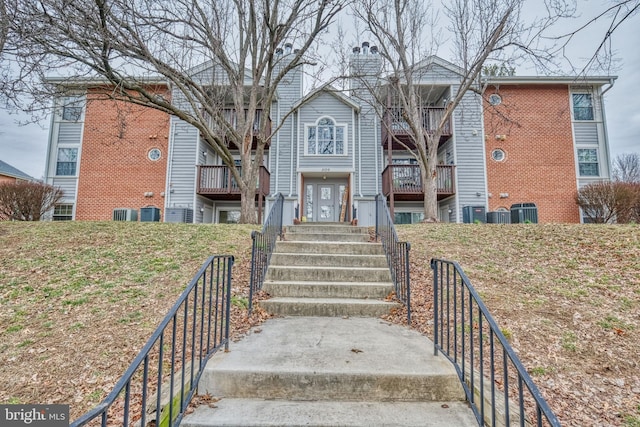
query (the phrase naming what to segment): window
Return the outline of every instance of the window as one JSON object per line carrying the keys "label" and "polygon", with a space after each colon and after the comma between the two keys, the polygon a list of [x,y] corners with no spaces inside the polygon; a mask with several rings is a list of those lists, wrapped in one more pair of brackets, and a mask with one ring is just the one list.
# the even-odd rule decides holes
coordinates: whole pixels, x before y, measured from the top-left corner
{"label": "window", "polygon": [[422,222],[424,218],[424,212],[394,212],[394,224],[413,224]]}
{"label": "window", "polygon": [[494,161],[501,162],[505,160],[506,156],[505,152],[501,149],[496,149],[492,151],[491,156]]}
{"label": "window", "polygon": [[73,204],[59,204],[54,207],[53,221],[69,221],[73,219]]}
{"label": "window", "polygon": [[591,94],[584,93],[582,94],[572,94],[573,106],[574,120],[594,120],[594,113],[593,109],[592,96]]}
{"label": "window", "polygon": [[500,95],[494,93],[489,96],[488,100],[490,104],[495,106],[500,104],[502,103],[502,99],[500,96]]}
{"label": "window", "polygon": [[58,151],[56,171],[56,175],[61,176],[75,176],[76,174],[77,156],[78,148],[59,148]]}
{"label": "window", "polygon": [[337,126],[333,120],[327,117],[319,119],[316,126],[308,127],[307,134],[307,154],[312,155],[345,155],[345,126]]}
{"label": "window", "polygon": [[152,148],[154,149],[149,150],[148,154],[148,158],[153,161],[156,161],[160,159],[161,155],[161,151],[157,148]]}
{"label": "window", "polygon": [[81,99],[77,97],[65,98],[63,102],[62,116],[62,120],[69,121],[79,121],[82,115],[82,108]]}
{"label": "window", "polygon": [[221,210],[219,213],[219,223],[235,224],[239,223],[240,217],[240,211],[234,210]]}
{"label": "window", "polygon": [[597,149],[578,149],[577,152],[578,155],[579,173],[580,176],[599,176],[599,170],[597,153]]}

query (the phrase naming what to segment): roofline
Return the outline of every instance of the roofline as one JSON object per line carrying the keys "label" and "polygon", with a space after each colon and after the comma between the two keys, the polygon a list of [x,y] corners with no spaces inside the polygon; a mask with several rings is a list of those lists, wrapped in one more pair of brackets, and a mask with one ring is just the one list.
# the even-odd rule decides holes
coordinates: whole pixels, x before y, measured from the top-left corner
{"label": "roofline", "polygon": [[292,106],[292,111],[300,108],[317,96],[322,92],[325,92],[341,100],[353,108],[359,113],[361,109],[360,105],[348,96],[328,83],[326,83],[308,94],[302,98]]}
{"label": "roofline", "polygon": [[[75,86],[82,87],[96,85],[113,85],[114,83],[105,78],[91,77],[46,77],[45,81],[49,83],[66,86]],[[150,85],[161,85],[168,86],[169,84],[166,79],[162,79],[158,77],[132,77],[137,82],[141,82]]]}
{"label": "roofline", "polygon": [[486,77],[482,78],[482,81],[487,84],[567,84],[571,85],[590,84],[600,85],[609,84],[616,80],[619,76],[535,76],[503,76],[501,77]]}

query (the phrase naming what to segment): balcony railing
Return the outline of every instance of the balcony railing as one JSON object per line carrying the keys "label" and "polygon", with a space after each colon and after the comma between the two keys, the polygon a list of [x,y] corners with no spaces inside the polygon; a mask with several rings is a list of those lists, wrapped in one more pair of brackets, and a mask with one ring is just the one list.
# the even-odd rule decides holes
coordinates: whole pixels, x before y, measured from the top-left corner
{"label": "balcony railing", "polygon": [[[382,143],[385,145],[390,131],[393,136],[406,143],[407,138],[412,138],[413,136],[409,126],[404,117],[404,108],[398,107],[391,107],[386,110],[383,117],[382,134]],[[420,113],[422,120],[422,126],[428,133],[433,134],[436,130],[438,125],[444,116],[445,110],[443,107],[425,107],[420,109]],[[443,130],[443,136],[447,137],[451,135],[451,126],[450,121],[447,121]]]}
{"label": "balcony railing", "polygon": [[[392,193],[396,195],[422,195],[424,192],[422,185],[420,168],[419,165],[394,165],[386,166],[382,174],[383,194],[387,196]],[[440,197],[447,197],[455,194],[455,182],[454,165],[438,165],[436,169],[436,179],[437,195]]]}
{"label": "balcony railing", "polygon": [[[197,194],[209,196],[220,195],[240,195],[240,189],[228,166],[202,165],[198,167],[198,173]],[[262,165],[259,171],[258,182],[256,192],[263,197],[269,194],[270,180],[270,172]],[[242,168],[238,166],[239,171],[242,175]]]}
{"label": "balcony railing", "polygon": [[[238,115],[236,109],[224,109],[220,111],[220,112],[225,122],[229,124],[233,129],[238,129]],[[254,134],[258,134],[260,130],[260,124],[263,119],[263,110],[258,108],[255,112],[255,115],[252,126],[252,130]],[[216,121],[209,117],[210,126],[214,129],[220,129],[220,124]],[[267,133],[267,137],[271,132],[271,121],[267,116],[266,120],[268,120]],[[246,120],[247,111],[248,110],[244,110],[245,118]]]}

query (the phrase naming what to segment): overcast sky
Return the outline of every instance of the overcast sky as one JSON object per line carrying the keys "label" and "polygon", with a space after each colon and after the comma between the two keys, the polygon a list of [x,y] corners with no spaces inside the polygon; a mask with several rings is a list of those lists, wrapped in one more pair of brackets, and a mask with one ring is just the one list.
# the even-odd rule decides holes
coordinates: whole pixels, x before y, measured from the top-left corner
{"label": "overcast sky", "polygon": [[[605,107],[609,140],[612,159],[623,153],[640,152],[640,96],[637,95],[640,81],[640,32],[637,27],[640,23],[640,16],[636,16],[618,28],[612,37],[614,48],[620,61],[619,68],[615,73],[618,77],[616,84],[605,94]],[[42,178],[44,174],[49,122],[19,126],[15,122],[24,118],[10,115],[5,111],[0,109],[0,159],[36,178]],[[576,53],[576,58],[589,55],[600,41],[602,34],[594,28],[579,34],[573,47]],[[583,19],[594,16],[598,10],[602,10],[605,1],[595,1],[581,0],[580,6]]]}

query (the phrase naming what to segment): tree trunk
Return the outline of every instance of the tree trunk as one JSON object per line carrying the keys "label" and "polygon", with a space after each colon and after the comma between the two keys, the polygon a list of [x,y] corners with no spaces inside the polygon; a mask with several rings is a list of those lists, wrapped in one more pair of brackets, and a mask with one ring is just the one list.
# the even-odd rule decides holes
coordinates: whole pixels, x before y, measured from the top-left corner
{"label": "tree trunk", "polygon": [[255,195],[256,193],[255,184],[253,185],[242,185],[241,192],[241,200],[240,219],[240,223],[247,224],[258,224],[255,203]]}
{"label": "tree trunk", "polygon": [[421,163],[421,170],[424,193],[424,222],[438,222],[437,182],[437,156],[431,155],[428,158],[426,167],[425,169]]}

